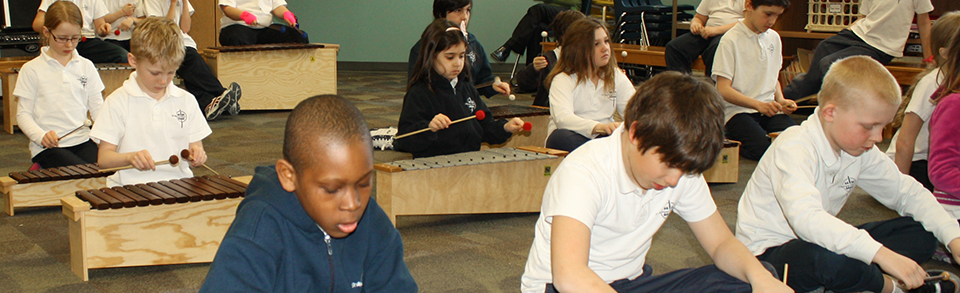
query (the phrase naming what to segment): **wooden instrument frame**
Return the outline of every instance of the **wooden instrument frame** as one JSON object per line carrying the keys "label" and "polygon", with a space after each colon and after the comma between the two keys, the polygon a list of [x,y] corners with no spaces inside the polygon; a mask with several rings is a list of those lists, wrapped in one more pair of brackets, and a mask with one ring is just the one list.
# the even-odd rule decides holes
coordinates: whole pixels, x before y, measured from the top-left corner
{"label": "wooden instrument frame", "polygon": [[[103,268],[211,262],[214,257],[225,234],[235,218],[237,206],[244,197],[173,204],[164,204],[130,208],[97,210],[91,208],[91,204],[71,195],[61,198],[62,212],[69,220],[70,258],[70,269],[84,281],[89,281],[89,269]],[[252,176],[234,177],[233,180],[247,184],[252,180]]]}
{"label": "wooden instrument frame", "polygon": [[73,195],[78,190],[84,190],[105,187],[107,174],[97,174],[103,176],[97,177],[69,179],[62,179],[38,182],[19,183],[14,179],[8,176],[0,177],[0,190],[3,210],[10,216],[14,216],[15,208],[24,207],[32,207],[59,206],[61,203],[60,199],[65,196]]}
{"label": "wooden instrument frame", "polygon": [[517,149],[557,155],[557,157],[547,159],[505,162],[404,171],[398,167],[386,164],[375,164],[377,201],[395,226],[398,215],[422,215],[539,212],[544,189],[553,171],[558,167],[566,152],[538,147],[521,147]]}
{"label": "wooden instrument frame", "polygon": [[[485,143],[481,144],[481,150],[502,147],[512,147],[514,148],[526,146],[541,146],[545,144],[547,136],[547,130],[550,119],[550,115],[548,111],[545,115],[541,114],[523,115],[506,115],[506,117],[502,117],[492,114],[488,115],[496,119],[518,117],[527,122],[532,123],[533,128],[529,131],[522,130],[516,133],[506,142],[502,144],[492,145]],[[548,107],[534,106],[523,106],[526,107],[544,109],[549,109]],[[496,106],[490,108],[496,108]]]}

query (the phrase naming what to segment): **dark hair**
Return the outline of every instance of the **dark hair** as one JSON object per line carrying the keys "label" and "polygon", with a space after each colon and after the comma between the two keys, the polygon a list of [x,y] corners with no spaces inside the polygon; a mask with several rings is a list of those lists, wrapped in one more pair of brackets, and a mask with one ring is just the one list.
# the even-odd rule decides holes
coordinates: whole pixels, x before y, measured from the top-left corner
{"label": "dark hair", "polygon": [[577,74],[577,83],[584,82],[594,75],[603,80],[606,91],[613,91],[615,87],[615,74],[618,69],[616,59],[611,55],[606,66],[598,67],[593,63],[595,47],[596,30],[602,28],[606,33],[608,41],[610,37],[609,30],[598,20],[590,18],[585,18],[573,22],[565,31],[562,51],[554,68],[549,74],[545,81],[546,88],[550,87],[553,79],[557,74],[564,73],[569,75]]}
{"label": "dark hair", "polygon": [[626,107],[623,119],[626,127],[635,127],[634,138],[640,141],[638,149],[642,152],[655,148],[657,153],[662,155],[661,161],[670,167],[679,169],[686,173],[702,173],[712,166],[724,143],[724,110],[720,94],[712,84],[688,74],[668,71],[657,75],[639,86],[635,94]]}
{"label": "dark hair", "polygon": [[339,95],[319,95],[307,99],[300,102],[289,115],[285,128],[283,146],[283,158],[289,162],[298,173],[306,168],[300,168],[316,162],[311,158],[324,154],[324,146],[347,142],[362,141],[367,145],[372,157],[372,144],[369,130],[361,112],[351,103]]}
{"label": "dark hair", "polygon": [[[407,89],[420,82],[425,82],[432,92],[433,88],[431,82],[431,78],[434,73],[434,65],[437,55],[451,47],[458,44],[462,44],[466,45],[467,41],[459,27],[455,24],[445,19],[436,19],[426,28],[421,37],[419,54],[410,79],[408,84]],[[460,75],[465,78],[459,82],[470,81],[470,62],[464,62],[464,67]]]}
{"label": "dark hair", "polygon": [[777,6],[782,7],[785,9],[789,8],[790,4],[790,0],[748,0],[750,7],[756,9],[761,6]]}
{"label": "dark hair", "polygon": [[466,6],[472,4],[472,0],[434,0],[433,7],[433,14],[435,19],[446,18],[447,13]]}
{"label": "dark hair", "polygon": [[562,38],[566,30],[570,25],[578,20],[586,18],[586,17],[582,12],[575,10],[564,10],[558,14],[550,24],[549,23],[548,29],[552,31],[558,45],[562,46],[563,44]]}

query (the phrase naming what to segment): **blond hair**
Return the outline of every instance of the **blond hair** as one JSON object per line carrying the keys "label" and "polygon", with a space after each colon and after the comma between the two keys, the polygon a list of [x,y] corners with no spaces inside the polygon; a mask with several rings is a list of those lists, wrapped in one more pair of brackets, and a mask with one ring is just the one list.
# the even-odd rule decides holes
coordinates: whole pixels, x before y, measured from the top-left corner
{"label": "blond hair", "polygon": [[184,58],[185,50],[180,29],[174,21],[167,18],[155,17],[149,17],[138,23],[132,34],[130,41],[131,53],[134,57],[140,60],[145,60],[151,63],[158,64],[166,68],[175,68],[179,67]]}
{"label": "blond hair", "polygon": [[822,87],[818,95],[819,104],[824,105],[831,103],[841,106],[861,105],[866,101],[862,100],[867,97],[872,97],[877,100],[893,105],[899,105],[901,101],[901,91],[898,83],[885,67],[875,60],[866,56],[852,56],[837,61],[832,64],[824,78]]}

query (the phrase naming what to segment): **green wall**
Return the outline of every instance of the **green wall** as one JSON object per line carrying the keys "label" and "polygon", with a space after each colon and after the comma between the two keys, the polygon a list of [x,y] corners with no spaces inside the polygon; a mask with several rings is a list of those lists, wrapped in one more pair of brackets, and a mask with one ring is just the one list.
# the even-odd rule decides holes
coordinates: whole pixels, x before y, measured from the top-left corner
{"label": "green wall", "polygon": [[[418,40],[423,30],[432,19],[432,0],[287,0],[289,8],[295,12],[301,23],[301,28],[308,32],[311,42],[336,43],[341,45],[338,61],[357,62],[407,62],[410,47]],[[474,8],[468,30],[476,36],[487,52],[491,52],[503,44],[510,36],[517,23],[529,7],[537,3],[531,0],[474,0]],[[697,4],[700,0],[678,0],[682,4]],[[669,4],[670,0],[661,0]]]}

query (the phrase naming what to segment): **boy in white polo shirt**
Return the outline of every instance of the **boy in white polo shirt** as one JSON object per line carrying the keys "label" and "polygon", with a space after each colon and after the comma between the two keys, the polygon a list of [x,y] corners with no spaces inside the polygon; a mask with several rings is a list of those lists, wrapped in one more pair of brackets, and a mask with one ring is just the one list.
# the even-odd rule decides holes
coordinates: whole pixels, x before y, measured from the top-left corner
{"label": "boy in white polo shirt", "polygon": [[796,76],[793,80],[783,91],[785,99],[796,100],[817,93],[820,89],[824,74],[834,61],[850,56],[867,55],[883,64],[889,64],[894,57],[902,57],[915,14],[925,59],[931,58],[930,37],[931,21],[928,13],[934,10],[930,0],[872,0],[870,1],[860,1],[859,13],[865,15],[848,28],[820,42],[815,49],[808,71],[804,74]]}
{"label": "boy in white polo shirt", "polygon": [[[219,6],[224,14],[221,20],[220,35],[219,39],[222,46],[232,46],[277,43],[309,43],[307,35],[298,29],[298,21],[293,12],[288,9],[286,0],[219,0]],[[285,23],[272,25],[274,17],[283,19]]]}
{"label": "boy in white polo shirt", "polygon": [[[782,292],[791,292],[734,237],[717,211],[706,182],[700,174],[712,165],[723,144],[722,107],[719,95],[710,84],[677,72],[665,72],[654,77],[640,86],[626,108],[623,124],[609,136],[589,141],[567,156],[551,178],[545,191],[540,217],[537,221],[534,240],[522,279],[522,292],[706,292],[751,292]],[[651,267],[644,262],[653,236],[673,211],[686,221],[700,243],[716,264],[694,269],[687,269],[654,276]]]}
{"label": "boy in white polo shirt", "polygon": [[[960,227],[955,219],[946,213],[931,193],[913,178],[900,172],[894,162],[876,147],[875,143],[882,141],[882,128],[892,120],[900,102],[900,89],[895,79],[880,63],[866,56],[854,56],[834,63],[825,77],[823,87],[818,96],[820,105],[810,117],[799,126],[788,129],[781,134],[760,161],[739,202],[736,235],[760,259],[768,262],[779,270],[789,263],[788,284],[798,292],[808,292],[819,288],[837,292],[901,292],[912,289],[921,290],[909,292],[956,292],[956,280],[923,282],[927,274],[920,265],[934,254],[938,239],[952,251],[954,260],[960,259]],[[895,210],[904,217],[854,226],[836,217],[855,187],[860,187],[883,205]]]}
{"label": "boy in white polo shirt", "polygon": [[709,77],[712,75],[712,68],[716,50],[723,35],[743,18],[744,4],[745,0],[704,0],[698,5],[695,15],[690,24],[690,32],[682,35],[668,42],[665,48],[665,59],[668,70],[691,73],[691,63],[701,56],[706,68],[705,75]]}
{"label": "boy in white polo shirt", "polygon": [[154,161],[164,160],[171,155],[179,155],[182,149],[189,149],[195,159],[188,164],[198,166],[205,162],[206,157],[201,140],[212,133],[193,96],[172,84],[172,79],[185,54],[180,31],[172,19],[148,17],[137,25],[131,38],[130,65],[136,69],[120,88],[107,98],[90,135],[101,140],[98,162],[101,168],[107,168],[131,165],[137,169],[121,170],[108,178],[108,186],[115,186],[189,177],[193,175],[184,157],[178,166],[155,165]]}
{"label": "boy in white polo shirt", "polygon": [[725,101],[725,128],[729,138],[741,142],[740,157],[758,161],[770,144],[768,133],[781,131],[796,124],[788,115],[796,109],[796,102],[783,99],[778,80],[782,59],[780,38],[776,31],[770,29],[789,4],[789,0],[754,0],[747,3],[744,19],[739,22],[722,37],[715,58],[712,77],[717,81],[717,87]]}

